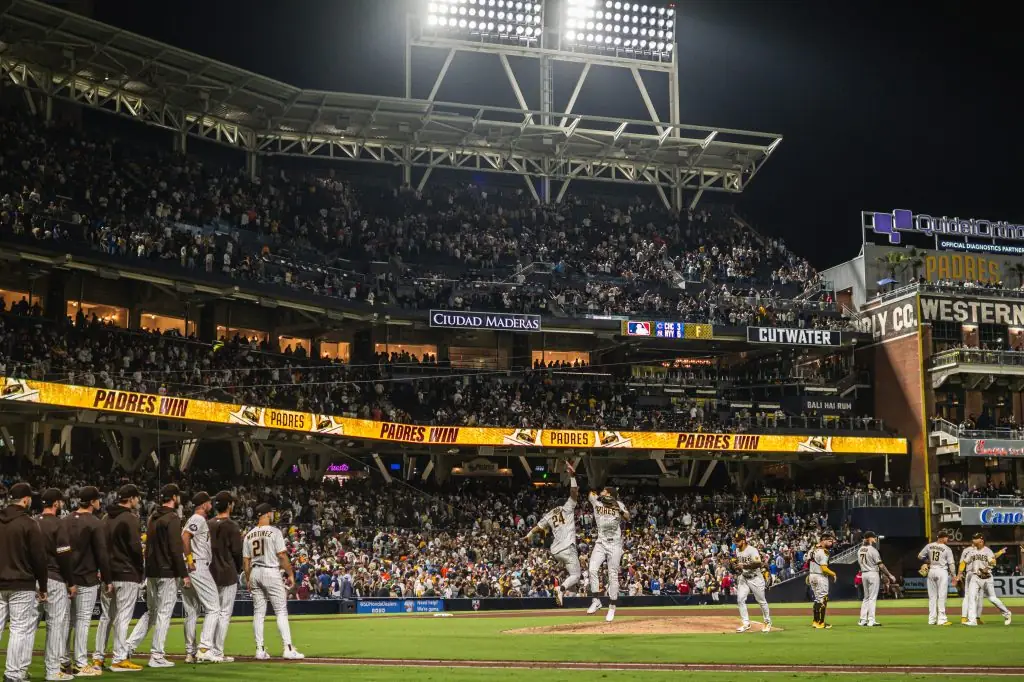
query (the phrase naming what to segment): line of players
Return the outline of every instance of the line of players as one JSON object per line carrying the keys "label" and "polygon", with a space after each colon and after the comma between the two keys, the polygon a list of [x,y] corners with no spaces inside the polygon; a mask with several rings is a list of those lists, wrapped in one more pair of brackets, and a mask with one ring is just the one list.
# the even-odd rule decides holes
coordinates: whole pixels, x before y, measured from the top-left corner
{"label": "line of players", "polygon": [[917,556],[925,562],[921,568],[921,575],[927,578],[927,587],[929,599],[929,625],[948,626],[946,607],[949,585],[964,582],[964,597],[962,603],[961,624],[968,626],[976,626],[980,623],[984,598],[988,599],[1003,616],[1004,625],[1010,625],[1012,620],[1011,612],[996,595],[992,571],[999,557],[1005,553],[1005,549],[994,552],[986,544],[982,534],[978,533],[973,536],[971,545],[963,550],[958,567],[954,562],[953,552],[948,546],[949,533],[939,532],[936,541],[925,546]]}
{"label": "line of players", "polygon": [[[0,634],[9,620],[10,632],[3,682],[21,682],[26,679],[36,632],[43,612],[47,621],[44,663],[47,680],[60,681],[102,675],[110,635],[114,638],[109,669],[115,672],[137,672],[143,668],[130,658],[153,629],[148,666],[154,668],[174,667],[164,649],[175,602],[180,590],[185,612],[186,662],[232,662],[223,651],[241,572],[253,597],[256,659],[269,660],[263,634],[268,601],[274,610],[286,660],[305,658],[292,644],[287,612],[287,592],[295,583],[281,530],[271,525],[273,507],[265,503],[254,508],[258,524],[243,537],[232,517],[236,499],[226,490],[213,497],[202,491],[192,497],[193,513],[181,526],[181,491],[171,483],[159,490],[159,505],[149,517],[146,538],[141,534],[138,513],[142,494],[131,484],[121,487],[104,520],[98,517],[102,494],[95,486],[78,490],[78,509],[61,518],[64,500],[61,491],[49,488],[40,495],[44,512],[35,518],[29,514],[34,493],[27,483],[12,486],[9,505],[0,512]],[[92,656],[88,652],[88,636],[95,602],[100,601],[101,615]],[[145,579],[147,611],[129,634],[128,629]],[[196,634],[200,608],[206,613],[198,643]]]}
{"label": "line of players", "polygon": [[[607,592],[609,602],[606,621],[610,622],[614,620],[619,593],[619,576],[622,553],[622,523],[630,520],[630,514],[625,505],[617,499],[616,490],[607,486],[599,493],[591,491],[587,497],[594,511],[597,535],[588,565],[589,591],[593,597],[587,613],[593,615],[604,606],[599,596],[599,573],[603,564],[607,564],[608,585]],[[565,593],[579,584],[582,574],[577,547],[575,512],[580,492],[572,465],[567,465],[570,481],[570,497],[564,504],[547,512],[523,539],[527,543],[535,533],[550,532],[552,536],[550,553],[566,567],[570,577],[556,587],[556,600],[561,607]],[[730,567],[736,575],[737,599],[742,622],[737,631],[744,632],[751,629],[746,602],[749,595],[753,595],[761,610],[763,618],[762,632],[770,632],[772,627],[769,607],[765,596],[766,586],[763,561],[757,549],[748,543],[745,533],[739,532],[734,537],[737,549],[736,554],[731,560]],[[827,552],[823,551],[824,560],[827,564]]]}

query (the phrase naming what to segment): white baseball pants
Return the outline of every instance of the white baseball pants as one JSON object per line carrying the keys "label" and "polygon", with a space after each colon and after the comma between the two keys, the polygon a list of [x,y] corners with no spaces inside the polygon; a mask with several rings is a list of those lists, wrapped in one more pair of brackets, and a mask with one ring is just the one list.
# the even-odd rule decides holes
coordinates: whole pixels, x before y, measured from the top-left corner
{"label": "white baseball pants", "polygon": [[46,676],[52,676],[60,672],[62,661],[67,660],[68,633],[70,625],[70,599],[68,587],[65,583],[51,578],[47,582],[47,601],[43,603],[41,611],[46,614],[46,630],[44,664]]}
{"label": "white baseball pants", "polygon": [[266,617],[268,601],[273,608],[276,618],[278,630],[285,648],[292,644],[287,608],[287,594],[281,576],[281,571],[276,568],[254,567],[250,575],[254,613],[253,621],[254,633],[257,649],[264,649],[264,622]]}
{"label": "white baseball pants", "polygon": [[[128,641],[128,630],[141,587],[139,583],[127,581],[115,581],[114,586],[114,593],[108,601],[109,628],[113,635],[112,663],[119,663],[131,657]],[[98,637],[101,633],[97,632],[97,644],[101,643]],[[106,644],[106,633],[102,644]]]}
{"label": "white baseball pants", "polygon": [[860,623],[873,624],[876,622],[876,615],[877,601],[880,584],[880,574],[876,571],[862,572],[862,580],[863,596],[860,614]]}
{"label": "white baseball pants", "polygon": [[575,547],[571,546],[552,555],[563,564],[564,564],[570,576],[563,581],[561,586],[565,591],[574,587],[580,582],[582,574],[578,553]]}
{"label": "white baseball pants", "polygon": [[813,600],[818,603],[824,603],[829,593],[829,581],[828,577],[822,574],[809,574],[809,585],[811,589]]}
{"label": "white baseball pants", "polygon": [[618,599],[619,593],[619,577],[621,557],[623,552],[621,544],[612,544],[603,542],[599,540],[595,545],[591,554],[588,568],[590,583],[590,591],[592,596],[596,596],[599,590],[599,573],[601,565],[607,561],[608,581],[608,595],[610,600],[614,601]]}
{"label": "white baseball pants", "polygon": [[737,602],[742,622],[745,625],[749,624],[748,610],[746,601],[751,593],[760,607],[764,622],[769,625],[771,621],[769,606],[765,596],[766,586],[763,577],[747,578],[739,576],[737,580],[736,589]]}
{"label": "white baseball pants", "polygon": [[947,570],[939,568],[934,568],[929,570],[927,578],[927,587],[929,599],[929,624],[941,624],[947,622],[946,607],[948,592],[949,574]]}
{"label": "white baseball pants", "polygon": [[[26,679],[28,668],[31,663],[35,635],[38,624],[37,597],[35,591],[2,591],[0,595],[0,609],[8,622],[10,630],[4,673],[5,678],[18,682]],[[1,627],[4,620],[0,620]]]}
{"label": "white baseball pants", "polygon": [[[961,615],[962,619],[969,619],[968,607],[970,600],[971,586],[975,576],[971,573],[966,573],[964,580],[964,594],[961,607]],[[977,600],[975,605],[976,607],[975,617],[981,617],[983,608],[983,600]]]}
{"label": "white baseball pants", "polygon": [[970,603],[968,606],[968,623],[977,625],[977,615],[981,609],[983,599],[987,597],[988,599],[1004,617],[1010,614],[1008,609],[996,595],[994,589],[994,582],[993,578],[981,578],[975,575],[970,584]]}
{"label": "white baseball pants", "polygon": [[109,640],[113,596],[108,594],[105,590],[101,590],[99,598],[100,606],[100,617],[98,621],[95,636],[95,647],[93,655],[93,660],[104,661]]}
{"label": "white baseball pants", "polygon": [[[212,648],[215,654],[222,656],[224,655],[224,646],[233,610],[238,587],[237,583],[232,585],[218,588],[219,607],[216,613],[217,618],[213,638],[214,642]],[[207,619],[211,618],[208,614]]]}
{"label": "white baseball pants", "polygon": [[197,563],[194,571],[190,573],[191,588],[182,588],[182,597],[185,613],[184,629],[186,654],[196,654],[196,632],[200,609],[204,612],[205,617],[199,644],[200,649],[210,650],[214,648],[213,635],[220,606],[217,587],[209,569],[209,565]]}
{"label": "white baseball pants", "polygon": [[178,590],[177,580],[173,578],[147,578],[146,589],[147,613],[138,621],[129,638],[128,645],[129,650],[134,651],[138,649],[143,639],[148,635],[150,628],[155,629],[150,649],[151,656],[162,657],[166,654],[164,649],[174,606],[177,600]]}
{"label": "white baseball pants", "polygon": [[89,632],[92,620],[92,616],[102,585],[78,586],[75,598],[71,600],[70,635],[70,644],[65,655],[65,663],[70,662],[74,667],[83,668],[90,664],[88,646]]}

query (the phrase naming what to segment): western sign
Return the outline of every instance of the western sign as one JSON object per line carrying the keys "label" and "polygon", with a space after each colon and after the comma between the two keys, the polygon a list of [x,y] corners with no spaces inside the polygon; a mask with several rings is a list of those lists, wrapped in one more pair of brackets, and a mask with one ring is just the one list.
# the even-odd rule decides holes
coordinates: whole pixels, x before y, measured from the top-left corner
{"label": "western sign", "polygon": [[972,456],[992,458],[1019,458],[1024,457],[1024,441],[1000,439],[981,439],[959,438],[959,456],[963,457]]}
{"label": "western sign", "polygon": [[1024,302],[1014,302],[979,300],[971,300],[922,296],[921,301],[922,318],[928,322],[940,321],[973,324],[999,324],[1009,326],[1024,326]]}
{"label": "western sign", "polygon": [[819,346],[840,346],[842,341],[842,332],[816,329],[803,329],[764,327],[747,327],[748,342],[781,345]]}
{"label": "western sign", "polygon": [[1024,526],[1024,508],[986,507],[961,507],[961,526]]}
{"label": "western sign", "polygon": [[502,313],[482,313],[462,311],[430,310],[430,327],[436,327],[536,332],[541,331],[541,317],[537,315]]}

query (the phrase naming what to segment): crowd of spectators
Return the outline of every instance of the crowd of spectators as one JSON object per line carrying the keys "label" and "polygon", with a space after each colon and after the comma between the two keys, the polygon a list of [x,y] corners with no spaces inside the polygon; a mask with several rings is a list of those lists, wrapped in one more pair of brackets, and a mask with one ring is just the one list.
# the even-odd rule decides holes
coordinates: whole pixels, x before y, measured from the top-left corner
{"label": "crowd of spectators", "polygon": [[[170,395],[386,421],[444,425],[627,430],[702,431],[720,429],[774,428],[789,425],[776,414],[770,419],[703,406],[694,399],[667,396],[660,387],[636,386],[631,376],[559,368],[513,371],[475,371],[452,369],[430,357],[381,356],[369,364],[344,364],[305,356],[305,352],[275,353],[255,342],[233,337],[211,345],[169,334],[123,330],[82,314],[62,324],[43,319],[25,300],[12,304],[12,314],[0,316],[0,375],[93,387]],[[824,420],[804,413],[800,427],[822,426]],[[7,304],[0,298],[0,312]]]}
{"label": "crowd of spectators", "polygon": [[795,297],[817,285],[817,273],[780,241],[762,238],[723,209],[704,209],[672,215],[655,202],[567,197],[561,204],[540,206],[522,189],[432,185],[421,191],[364,182],[357,187],[333,173],[271,169],[251,179],[241,168],[194,156],[175,155],[105,134],[10,112],[0,124],[0,236],[33,240],[46,248],[83,248],[114,258],[144,260],[155,266],[285,287],[367,305],[468,308],[559,314],[662,314],[687,321],[744,324],[756,321],[805,326],[845,325],[828,295]]}

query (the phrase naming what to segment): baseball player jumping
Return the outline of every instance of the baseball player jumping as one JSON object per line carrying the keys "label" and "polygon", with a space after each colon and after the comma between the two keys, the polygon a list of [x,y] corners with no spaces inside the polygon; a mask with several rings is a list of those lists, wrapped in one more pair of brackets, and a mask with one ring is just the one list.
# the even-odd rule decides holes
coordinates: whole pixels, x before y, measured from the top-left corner
{"label": "baseball player jumping", "polygon": [[217,516],[209,522],[211,545],[213,557],[210,569],[218,590],[219,607],[216,613],[216,621],[211,659],[215,662],[234,662],[233,658],[225,655],[224,646],[237,591],[239,575],[243,572],[242,545],[241,533],[238,526],[231,518],[234,509],[235,497],[228,491],[221,491],[214,497],[214,506]]}
{"label": "baseball player jumping", "polygon": [[812,550],[810,554],[808,583],[811,589],[813,600],[813,618],[812,627],[819,629],[831,629],[831,624],[826,621],[829,587],[829,578],[835,581],[837,577],[828,565],[829,551],[834,543],[834,537],[830,534],[826,534]]}
{"label": "baseball player jumping", "polygon": [[592,490],[589,494],[589,500],[594,510],[597,532],[597,538],[591,554],[588,568],[591,594],[595,595],[587,613],[595,614],[602,606],[600,598],[596,596],[599,590],[599,572],[602,564],[607,561],[609,606],[606,621],[610,622],[614,619],[619,590],[619,577],[621,557],[623,553],[621,523],[630,519],[630,515],[625,505],[618,500],[614,489],[606,486],[599,495]]}
{"label": "baseball player jumping", "polygon": [[62,661],[66,658],[70,620],[69,606],[77,591],[73,581],[72,560],[72,550],[66,528],[58,516],[63,505],[63,494],[57,489],[51,488],[42,492],[43,513],[35,518],[45,539],[48,564],[48,599],[43,605],[46,618],[46,646],[44,660],[46,681],[70,681],[73,676],[61,670]]}
{"label": "baseball player jumping", "polygon": [[748,596],[752,593],[762,612],[763,622],[762,632],[771,632],[772,626],[769,608],[765,595],[766,585],[763,573],[763,563],[758,550],[748,543],[745,532],[739,530],[734,537],[736,544],[736,554],[734,560],[734,567],[738,573],[736,587],[737,602],[742,623],[736,632],[745,632],[751,629],[746,601]]}
{"label": "baseball player jumping", "polygon": [[[207,518],[212,508],[212,499],[208,493],[202,491],[195,494],[192,500],[194,512],[187,522],[181,535],[191,584],[189,588],[181,590],[185,611],[185,633],[186,663],[197,662],[221,662],[210,652],[214,649],[213,632],[217,625],[220,606],[218,590],[210,569],[212,554]],[[200,606],[206,615],[197,652],[196,645],[196,632]]]}
{"label": "baseball player jumping", "polygon": [[918,559],[925,560],[927,568],[927,587],[929,598],[929,612],[928,625],[949,626],[946,614],[949,581],[957,579],[953,553],[947,544],[949,535],[944,530],[938,534],[936,542],[932,542],[925,546],[918,555]]}
{"label": "baseball player jumping", "polygon": [[977,626],[977,614],[980,610],[981,601],[985,597],[999,610],[1004,619],[1004,625],[1009,626],[1012,619],[1010,611],[995,594],[992,573],[992,569],[996,564],[999,557],[1004,553],[1005,549],[995,553],[986,545],[982,533],[976,533],[972,539],[972,550],[965,570],[974,576],[970,582],[971,587],[968,593],[968,626]]}
{"label": "baseball player jumping", "polygon": [[858,552],[858,561],[861,572],[863,592],[863,597],[858,625],[872,627],[882,626],[876,619],[877,600],[880,584],[880,572],[890,582],[895,582],[895,578],[881,560],[880,554],[875,546],[877,542],[877,535],[871,531],[867,531],[863,537],[863,543]]}
{"label": "baseball player jumping", "polygon": [[552,532],[551,554],[565,566],[570,576],[561,584],[556,587],[555,596],[559,606],[563,606],[563,592],[573,589],[580,581],[582,574],[576,543],[575,511],[579,493],[573,467],[567,463],[566,469],[570,476],[570,497],[562,506],[552,509],[543,516],[534,528],[530,530],[523,540],[529,542],[532,535],[538,532]]}
{"label": "baseball player jumping", "polygon": [[253,620],[254,634],[257,648],[256,660],[268,660],[270,656],[265,647],[264,628],[268,600],[273,607],[277,622],[277,626],[284,645],[283,658],[296,660],[305,658],[292,644],[287,608],[287,593],[281,579],[282,570],[287,574],[286,584],[289,590],[294,586],[294,574],[281,531],[270,524],[274,508],[266,503],[257,506],[255,512],[259,524],[247,533],[243,542],[243,566],[247,584],[252,595],[254,612]]}
{"label": "baseball player jumping", "polygon": [[48,578],[47,559],[43,534],[29,513],[34,492],[27,483],[17,483],[10,488],[10,504],[0,511],[0,628],[5,620],[9,623],[10,634],[8,639],[4,674],[4,681],[21,682],[27,679],[38,622],[37,604],[47,602]]}

